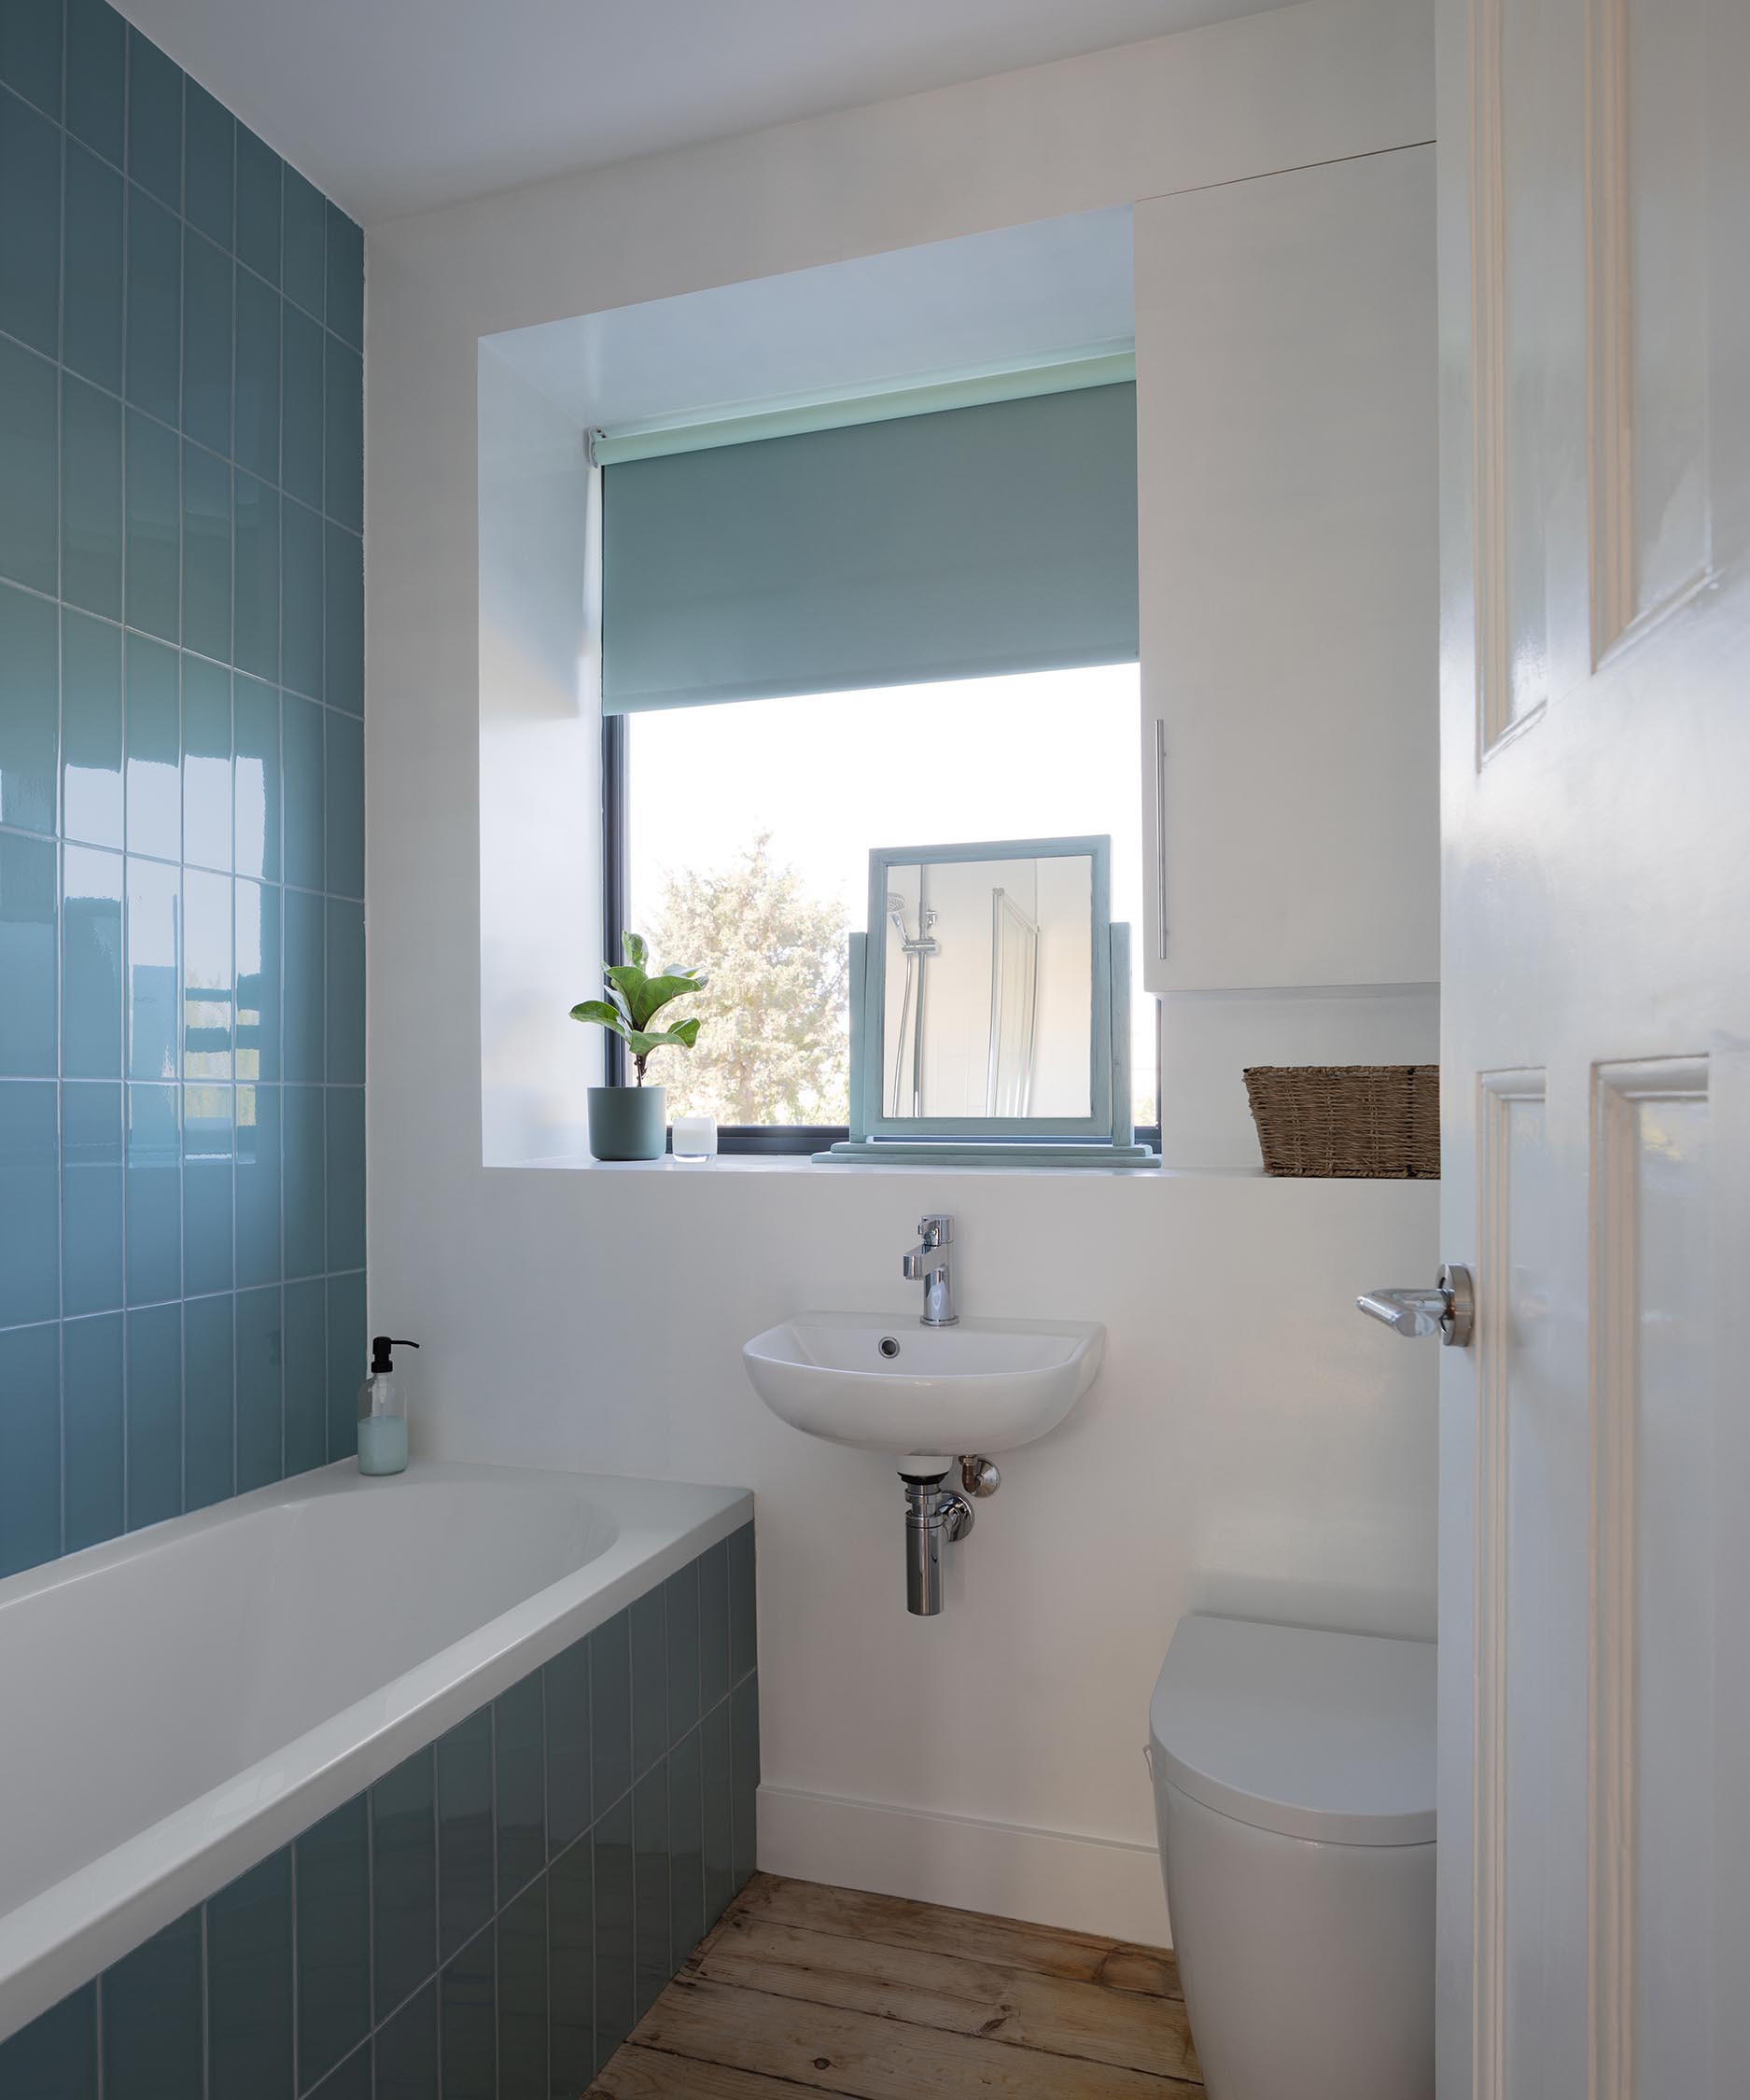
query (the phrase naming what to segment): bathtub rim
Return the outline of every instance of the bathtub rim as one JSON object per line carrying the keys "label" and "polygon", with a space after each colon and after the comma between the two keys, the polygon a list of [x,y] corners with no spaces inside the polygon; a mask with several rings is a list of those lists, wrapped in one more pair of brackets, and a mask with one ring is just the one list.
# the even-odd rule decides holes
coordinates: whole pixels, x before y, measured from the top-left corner
{"label": "bathtub rim", "polygon": [[750,1490],[554,1468],[509,1466],[417,1458],[395,1480],[367,1480],[350,1458],[75,1553],[7,1580],[5,1604],[100,1574],[147,1550],[281,1505],[341,1493],[395,1491],[397,1482],[573,1483],[605,1505],[619,1528],[614,1542],[581,1568],[545,1587],[0,1916],[0,2040],[6,2039],[140,1944],[374,1784],[414,1753],[753,1519]]}

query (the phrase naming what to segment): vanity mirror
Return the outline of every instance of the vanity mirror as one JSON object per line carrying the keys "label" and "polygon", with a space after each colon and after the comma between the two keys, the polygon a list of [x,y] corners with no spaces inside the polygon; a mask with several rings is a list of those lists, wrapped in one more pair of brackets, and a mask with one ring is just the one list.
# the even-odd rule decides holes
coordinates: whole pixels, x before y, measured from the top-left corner
{"label": "vanity mirror", "polygon": [[1128,927],[1110,921],[1110,838],[1087,836],[877,849],[870,857],[868,931],[851,933],[851,1122],[848,1139],[816,1155],[820,1160],[1155,1166],[1158,1156],[1136,1142],[1131,1124]]}

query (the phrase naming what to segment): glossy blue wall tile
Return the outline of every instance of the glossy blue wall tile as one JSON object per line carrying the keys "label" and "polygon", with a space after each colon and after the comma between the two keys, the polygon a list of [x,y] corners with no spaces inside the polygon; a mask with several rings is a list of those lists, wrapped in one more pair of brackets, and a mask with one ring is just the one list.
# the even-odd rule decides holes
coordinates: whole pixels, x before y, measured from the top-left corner
{"label": "glossy blue wall tile", "polygon": [[232,713],[231,675],[224,665],[184,653],[182,665],[182,857],[186,865],[228,872],[232,864]]}
{"label": "glossy blue wall tile", "polygon": [[175,433],[140,413],[130,411],[126,416],[124,455],[126,486],[124,557],[124,617],[129,626],[174,644],[179,636],[181,575],[181,448]]}
{"label": "glossy blue wall tile", "polygon": [[326,512],[338,523],[356,531],[363,530],[362,361],[359,354],[330,333],[326,339],[324,424],[324,483]]}
{"label": "glossy blue wall tile", "polygon": [[434,1752],[427,1745],[386,1775],[371,1789],[374,2012],[383,2021],[434,1972],[437,1959],[437,1838]]}
{"label": "glossy blue wall tile", "polygon": [[331,706],[356,714],[362,713],[364,660],[363,609],[363,554],[361,536],[329,523],[326,529],[325,582],[325,664],[324,696]]}
{"label": "glossy blue wall tile", "polygon": [[61,110],[63,27],[61,0],[9,0],[0,10],[0,81],[57,119]]}
{"label": "glossy blue wall tile", "polygon": [[632,1783],[631,1737],[631,1673],[628,1616],[622,1612],[590,1635],[592,1750],[595,1813],[597,1816],[626,1792]]}
{"label": "glossy blue wall tile", "polygon": [[0,825],[50,834],[55,831],[56,692],[55,609],[51,602],[7,585],[0,585]]}
{"label": "glossy blue wall tile", "polygon": [[436,1981],[427,1983],[380,2029],[374,2040],[375,2063],[375,2100],[431,2100],[439,2092],[438,2050],[438,1995]]}
{"label": "glossy blue wall tile", "polygon": [[322,506],[324,445],[323,418],[324,350],[322,328],[287,301],[282,312],[282,484],[287,495],[317,511]]}
{"label": "glossy blue wall tile", "polygon": [[11,95],[0,95],[0,191],[7,199],[7,210],[0,217],[0,329],[51,357],[59,354],[61,245],[61,133],[51,119]]}
{"label": "glossy blue wall tile", "polygon": [[497,1923],[497,2100],[548,2100],[548,1940],[547,1887],[538,1880],[504,1907]]}
{"label": "glossy blue wall tile", "polygon": [[281,1210],[282,1191],[281,1089],[276,1085],[241,1085],[235,1088],[237,1116],[235,1141],[236,1281],[241,1288],[279,1281],[284,1272]]}
{"label": "glossy blue wall tile", "polygon": [[492,1711],[488,1706],[440,1737],[436,1748],[440,1909],[439,1943],[441,1956],[446,1959],[475,1936],[493,1915],[495,1884]]}
{"label": "glossy blue wall tile", "polygon": [[121,393],[123,375],[124,182],[119,173],[71,138],[64,148],[63,361],[68,370],[114,395]]}
{"label": "glossy blue wall tile", "polygon": [[55,901],[56,848],[53,839],[0,831],[0,982],[6,988],[0,1003],[0,1077],[54,1077],[57,1036],[55,1006]]}
{"label": "glossy blue wall tile", "polygon": [[236,1309],[236,1378],[237,1491],[244,1492],[284,1477],[284,1305],[281,1288],[270,1286],[239,1291]]}
{"label": "glossy blue wall tile", "polygon": [[184,649],[222,663],[231,656],[232,566],[231,470],[224,460],[197,445],[185,442],[182,460],[182,640]]}
{"label": "glossy blue wall tile", "polygon": [[280,566],[280,498],[271,485],[240,469],[235,473],[233,494],[234,557],[233,659],[238,669],[271,682],[279,677]]}
{"label": "glossy blue wall tile", "polygon": [[[712,1837],[715,1792],[727,1833],[732,1795],[751,1793],[754,1751],[732,1755],[732,1736],[757,1743],[757,1679],[747,1675],[636,1775],[634,1786],[557,1842],[552,1816],[540,1843],[540,1765],[553,1772],[583,1771],[570,1796],[588,1799],[593,1742],[588,1702],[576,1695],[587,1638],[447,1733],[105,1971],[102,1981],[105,2091],[172,2100],[578,2100],[748,1875]],[[0,2093],[95,2100],[95,1996],[88,1984],[0,2048]],[[31,1464],[53,1470],[53,1354],[37,1348],[40,1430]],[[185,1321],[211,1320],[216,1355],[228,1298],[191,1301]],[[194,1395],[204,1344],[190,1341],[185,1390]],[[0,1376],[12,1369],[11,1335],[0,1334]],[[189,1453],[197,1450],[199,1401],[189,1398]],[[105,1452],[102,1412],[91,1415],[99,1462]],[[205,2083],[200,2079],[203,1974]]]}
{"label": "glossy blue wall tile", "polygon": [[184,119],[184,211],[189,225],[229,252],[233,243],[233,195],[236,124],[231,115],[206,91],[191,79],[186,83]]}
{"label": "glossy blue wall tile", "polygon": [[130,30],[128,69],[128,171],[133,178],[175,210],[181,203],[184,77],[171,60],[135,30]]}
{"label": "glossy blue wall tile", "polygon": [[325,729],[325,828],[327,887],[329,894],[362,899],[364,891],[363,723],[345,714],[328,709]]}
{"label": "glossy blue wall tile", "polygon": [[112,1310],[123,1304],[122,1236],[123,1185],[123,1087],[118,1084],[63,1085],[62,1091],[63,1254],[63,1312],[69,1317]]}
{"label": "glossy blue wall tile", "polygon": [[[52,1337],[52,1481],[35,1452],[11,1463],[0,1526],[0,1565],[26,1564],[347,1450],[363,1351],[363,838],[359,730],[364,683],[357,370],[364,327],[360,231],[103,0],[0,0],[0,1338],[36,1365]],[[282,763],[282,675],[300,707]],[[323,514],[330,482],[349,525]],[[329,1079],[346,1086],[329,1130]],[[329,706],[343,710],[329,750]]]}
{"label": "glossy blue wall tile", "polygon": [[327,1069],[329,1085],[362,1084],[365,1078],[364,990],[365,981],[364,914],[362,905],[329,897],[326,911],[327,986]]}
{"label": "glossy blue wall tile", "polygon": [[488,1925],[445,1966],[439,1978],[441,2049],[443,2100],[497,2100],[496,1933]]}
{"label": "glossy blue wall tile", "polygon": [[324,1088],[318,1085],[286,1085],[282,1090],[283,1183],[286,1275],[304,1279],[321,1275],[326,1269],[326,1185]]}
{"label": "glossy blue wall tile", "polygon": [[169,2095],[200,2092],[203,2060],[201,1912],[197,1909],[162,1931],[104,1973],[102,2019],[105,2100],[168,2100]]}
{"label": "glossy blue wall tile", "polygon": [[182,401],[181,427],[188,437],[219,455],[229,457],[231,444],[231,390],[234,327],[231,260],[224,251],[189,228],[185,231],[183,285]]}
{"label": "glossy blue wall tile", "polygon": [[179,419],[181,394],[180,351],[182,318],[182,236],[179,219],[134,186],[128,193],[126,256],[125,394],[129,403],[161,422],[175,425]]}
{"label": "glossy blue wall tile", "polygon": [[0,338],[0,576],[37,592],[53,593],[57,585],[59,511],[57,368],[21,344]]}
{"label": "glossy blue wall tile", "polygon": [[125,1527],[124,1321],[119,1312],[68,1321],[63,1329],[64,1550],[72,1551],[119,1535]]}
{"label": "glossy blue wall tile", "polygon": [[177,1514],[182,1505],[182,1366],[181,1304],[171,1302],[128,1312],[126,1319],[127,1437],[127,1526],[132,1531]]}
{"label": "glossy blue wall tile", "polygon": [[183,1213],[183,1291],[189,1296],[231,1289],[237,1281],[233,1253],[236,1135],[233,1121],[233,1090],[230,1085],[201,1083],[183,1086],[182,1210]]}
{"label": "glossy blue wall tile", "polygon": [[[52,1080],[0,1082],[0,1328],[54,1320],[59,1316],[60,1241],[57,1089]],[[8,1557],[0,1542],[0,1558]]]}
{"label": "glossy blue wall tile", "polygon": [[235,863],[238,873],[276,884],[281,876],[281,781],[279,694],[272,685],[239,672],[233,681],[233,731],[235,752],[233,789],[233,833]]}
{"label": "glossy blue wall tile", "polygon": [[327,1343],[325,1282],[318,1277],[285,1284],[283,1297],[284,1471],[288,1476],[327,1463]]}
{"label": "glossy blue wall tile", "polygon": [[236,133],[236,201],[235,236],[237,259],[273,287],[279,287],[281,273],[281,201],[282,165],[277,155],[245,126],[239,123]]}
{"label": "glossy blue wall tile", "polygon": [[293,1900],[290,1852],[275,1853],[206,1902],[208,2100],[293,2100],[292,2041],[294,2009]]}
{"label": "glossy blue wall tile", "polygon": [[67,0],[65,115],[68,131],[119,169],[124,161],[126,24],[105,0]]}
{"label": "glossy blue wall tile", "polygon": [[494,1760],[497,1889],[500,1905],[535,1879],[546,1862],[544,1730],[540,1675],[538,1672],[525,1678],[494,1703]]}
{"label": "glossy blue wall tile", "polygon": [[[61,717],[62,823],[64,837],[119,849],[124,844],[121,631],[117,625],[65,609],[62,614]],[[6,595],[0,591],[0,617],[4,617]]]}
{"label": "glossy blue wall tile", "polygon": [[227,1498],[234,1491],[234,1300],[228,1293],[185,1300],[183,1310],[184,1504],[189,1509],[204,1507]]}
{"label": "glossy blue wall tile", "polygon": [[364,1267],[366,1252],[365,1188],[365,1098],[363,1086],[329,1086],[326,1099],[327,1173],[327,1258],[331,1270],[353,1270]]}
{"label": "glossy blue wall tile", "polygon": [[61,1486],[60,1412],[60,1374],[57,1329],[49,1323],[0,1332],[0,1388],[7,1399],[0,1415],[0,1578],[50,1557],[57,1548]]}
{"label": "glossy blue wall tile", "polygon": [[287,497],[281,507],[281,676],[285,687],[320,699],[322,693],[323,653],[322,553],[323,523],[315,512]]}
{"label": "glossy blue wall tile", "polygon": [[548,1993],[550,2071],[553,2093],[563,2095],[580,2094],[589,2086],[597,2062],[595,2018],[595,1900],[593,1845],[586,1838],[572,1844],[555,1858],[547,1876],[548,1913]]}
{"label": "glossy blue wall tile", "polygon": [[181,1174],[180,1169],[179,1088],[175,1084],[135,1084],[125,1088],[127,1124],[125,1167],[126,1295],[129,1305],[150,1304],[178,1297],[181,1290],[180,1235]]}
{"label": "glossy blue wall tile", "polygon": [[544,1688],[549,1851],[557,1855],[588,1827],[592,1818],[590,1755],[590,1682],[588,1641],[580,1640],[544,1667]]}
{"label": "glossy blue wall tile", "polygon": [[[361,440],[355,442],[364,275],[360,231],[104,0],[0,0],[0,1350],[31,1373],[33,1400],[1,1430],[0,1567],[21,1566],[347,1453],[364,1351],[362,674]],[[283,687],[292,689],[289,757],[281,740]]]}
{"label": "glossy blue wall tile", "polygon": [[324,740],[324,708],[288,692],[281,696],[281,737],[283,792],[283,847],[285,881],[301,889],[320,891],[325,886],[324,814],[325,803]]}
{"label": "glossy blue wall tile", "polygon": [[358,1367],[366,1359],[366,1290],[363,1271],[329,1276],[327,1290],[329,1379],[328,1460],[331,1462],[357,1454],[357,1393],[362,1380]]}
{"label": "glossy blue wall tile", "polygon": [[280,357],[279,329],[281,301],[273,287],[245,268],[236,273],[235,390],[235,449],[237,465],[271,483],[277,483],[279,465]]}
{"label": "glossy blue wall tile", "polygon": [[369,1817],[363,1795],[329,1815],[296,1842],[299,2068],[301,2084],[313,2085],[355,2047],[371,2026],[370,1981],[371,1944]]}
{"label": "glossy blue wall tile", "polygon": [[122,405],[118,398],[67,373],[63,382],[62,485],[62,601],[118,620],[122,611]]}
{"label": "glossy blue wall tile", "polygon": [[283,212],[283,283],[285,293],[319,322],[324,315],[328,229],[326,201],[301,175],[288,166],[284,170]]}

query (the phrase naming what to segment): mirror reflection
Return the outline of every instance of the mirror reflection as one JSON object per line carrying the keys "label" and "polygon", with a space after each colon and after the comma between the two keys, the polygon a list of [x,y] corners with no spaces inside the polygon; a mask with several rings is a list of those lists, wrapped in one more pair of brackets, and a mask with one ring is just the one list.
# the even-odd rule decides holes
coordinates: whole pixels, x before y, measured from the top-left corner
{"label": "mirror reflection", "polygon": [[1084,1117],[1091,1113],[1094,861],[1087,854],[888,864],[881,1110],[892,1117],[1026,1119]]}

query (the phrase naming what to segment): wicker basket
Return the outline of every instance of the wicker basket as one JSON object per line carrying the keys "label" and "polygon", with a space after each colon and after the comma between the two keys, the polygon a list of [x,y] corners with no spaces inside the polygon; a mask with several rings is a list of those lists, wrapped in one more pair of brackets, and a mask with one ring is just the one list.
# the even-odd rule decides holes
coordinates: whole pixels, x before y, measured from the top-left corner
{"label": "wicker basket", "polygon": [[1245,1068],[1244,1077],[1267,1173],[1277,1176],[1365,1178],[1439,1178],[1439,1067],[1431,1065]]}

